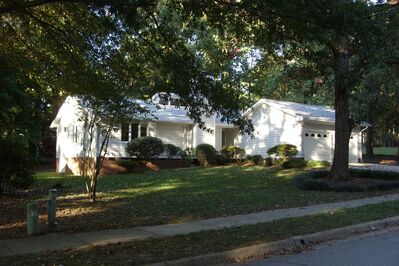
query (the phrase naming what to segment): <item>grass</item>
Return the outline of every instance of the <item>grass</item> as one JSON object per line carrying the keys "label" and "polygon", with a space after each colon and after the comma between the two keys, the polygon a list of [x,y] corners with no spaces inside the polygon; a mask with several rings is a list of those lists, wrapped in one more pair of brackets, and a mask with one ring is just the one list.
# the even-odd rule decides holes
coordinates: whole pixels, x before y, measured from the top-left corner
{"label": "grass", "polygon": [[394,156],[397,155],[398,151],[398,148],[396,147],[373,147],[373,151],[375,155],[390,155]]}
{"label": "grass", "polygon": [[[373,147],[373,151],[374,155],[379,155],[392,156],[396,156],[398,152],[398,148],[396,147]],[[366,152],[366,150],[364,147],[363,149],[363,154],[367,153]]]}
{"label": "grass", "polygon": [[209,253],[222,251],[284,239],[294,236],[308,234],[325,230],[347,226],[364,222],[395,216],[399,214],[399,201],[364,206],[350,209],[341,209],[337,211],[296,218],[291,218],[265,223],[232,228],[215,231],[208,231],[186,235],[115,244],[76,251],[47,252],[40,255],[17,256],[2,258],[5,265],[40,265],[132,265],[140,265],[148,263],[158,262]]}
{"label": "grass", "polygon": [[352,193],[304,191],[295,187],[292,182],[293,177],[299,170],[289,170],[279,171],[275,169],[258,166],[247,167],[241,166],[224,166],[209,168],[196,168],[143,173],[139,174],[105,176],[100,178],[98,189],[98,202],[92,204],[86,199],[83,178],[74,176],[63,176],[52,173],[39,173],[35,184],[36,194],[26,197],[0,197],[0,238],[20,237],[25,235],[25,206],[28,201],[37,200],[40,206],[41,222],[44,228],[46,216],[46,195],[49,188],[56,186],[61,186],[60,194],[57,207],[58,231],[75,232],[158,224],[173,223],[254,212],[265,210],[294,207],[323,203],[341,201],[384,194],[389,192],[364,192]]}

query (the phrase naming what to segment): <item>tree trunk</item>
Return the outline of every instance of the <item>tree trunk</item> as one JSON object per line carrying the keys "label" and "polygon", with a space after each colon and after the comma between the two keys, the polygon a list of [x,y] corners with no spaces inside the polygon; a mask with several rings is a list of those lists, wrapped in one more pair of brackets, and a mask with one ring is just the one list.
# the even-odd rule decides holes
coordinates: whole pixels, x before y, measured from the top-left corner
{"label": "tree trunk", "polygon": [[349,69],[349,54],[347,46],[347,40],[345,36],[339,40],[339,45],[334,52],[335,91],[335,146],[332,167],[329,174],[329,178],[344,180],[350,178],[349,169],[349,142],[351,131],[351,126],[349,118],[349,103],[348,99],[349,95],[349,90],[347,86],[348,73]]}
{"label": "tree trunk", "polygon": [[[373,127],[368,127],[366,133],[366,140],[365,144],[366,148],[366,158],[371,158],[374,156],[373,149],[373,145],[372,141],[373,137]],[[367,112],[367,122],[371,124],[372,124],[372,106],[371,102],[368,103]]]}

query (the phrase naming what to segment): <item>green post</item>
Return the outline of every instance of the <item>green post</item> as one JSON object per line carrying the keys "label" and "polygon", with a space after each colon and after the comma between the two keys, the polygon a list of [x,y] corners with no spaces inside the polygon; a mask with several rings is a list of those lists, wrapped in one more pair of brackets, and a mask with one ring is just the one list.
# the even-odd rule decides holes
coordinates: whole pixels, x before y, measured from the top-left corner
{"label": "green post", "polygon": [[27,234],[30,235],[36,235],[40,233],[39,222],[39,215],[38,206],[37,202],[31,202],[27,204]]}
{"label": "green post", "polygon": [[48,205],[47,213],[48,215],[48,227],[49,231],[53,231],[56,227],[57,226],[56,219],[56,204],[57,190],[55,189],[51,189],[49,190]]}

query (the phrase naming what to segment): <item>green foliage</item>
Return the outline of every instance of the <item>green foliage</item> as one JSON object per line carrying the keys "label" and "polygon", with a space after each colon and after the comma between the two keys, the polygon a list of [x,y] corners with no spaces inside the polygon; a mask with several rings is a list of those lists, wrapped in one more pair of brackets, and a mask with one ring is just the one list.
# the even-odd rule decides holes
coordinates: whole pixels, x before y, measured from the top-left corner
{"label": "green foliage", "polygon": [[239,159],[245,155],[245,150],[237,146],[224,146],[220,152],[221,153],[227,158],[230,159]]}
{"label": "green foliage", "polygon": [[262,165],[264,161],[263,157],[260,155],[247,155],[245,161],[245,162],[254,163],[256,165]]}
{"label": "green foliage", "polygon": [[34,179],[34,163],[33,159],[28,150],[26,141],[20,136],[11,135],[1,138],[0,139],[0,193],[3,186],[8,185],[18,188],[25,188],[29,187],[32,183]]}
{"label": "green foliage", "polygon": [[266,159],[265,157],[264,164],[266,166],[272,166],[273,164],[273,158],[269,157],[267,157]]}
{"label": "green foliage", "polygon": [[217,153],[216,156],[216,164],[219,165],[224,165],[228,163],[229,161],[227,157],[223,154],[221,153]]}
{"label": "green foliage", "polygon": [[138,162],[133,160],[123,159],[118,159],[117,161],[116,159],[116,164],[120,166],[129,170],[140,169],[142,168],[142,165]]}
{"label": "green foliage", "polygon": [[161,140],[157,138],[148,136],[146,137],[142,137],[132,140],[127,144],[126,149],[127,153],[131,156],[134,156],[141,160],[149,161],[150,159],[158,157],[164,150],[164,146]]}
{"label": "green foliage", "polygon": [[195,148],[185,148],[185,149],[180,151],[178,154],[182,159],[186,160],[190,163],[191,163],[195,156]]}
{"label": "green foliage", "polygon": [[303,168],[307,166],[307,162],[305,160],[299,159],[289,159],[287,160],[283,159],[278,159],[276,163],[278,165],[283,169],[301,168]]}
{"label": "green foliage", "polygon": [[217,153],[215,149],[212,145],[208,144],[199,144],[196,148],[196,156],[200,165],[203,166],[215,165],[217,162],[216,153],[217,155]]}
{"label": "green foliage", "polygon": [[368,179],[363,182],[351,182],[351,178],[347,181],[340,181],[329,179],[327,179],[328,171],[326,170],[309,171],[298,174],[294,179],[294,184],[298,187],[305,190],[330,191],[345,192],[359,192],[379,190],[389,190],[399,188],[399,173],[393,172],[380,171],[366,170],[350,169],[350,176],[361,179]]}
{"label": "green foliage", "polygon": [[306,162],[306,166],[310,168],[326,168],[331,166],[331,163],[326,161],[321,161],[309,160],[307,161]]}
{"label": "green foliage", "polygon": [[176,156],[182,153],[182,149],[181,148],[176,146],[172,144],[166,144],[164,145],[165,149],[166,150],[164,150],[167,155],[168,158],[171,158]]}
{"label": "green foliage", "polygon": [[276,155],[277,157],[286,158],[291,158],[297,155],[298,151],[295,145],[289,144],[279,144],[281,145],[277,145],[269,149],[267,152],[270,155]]}

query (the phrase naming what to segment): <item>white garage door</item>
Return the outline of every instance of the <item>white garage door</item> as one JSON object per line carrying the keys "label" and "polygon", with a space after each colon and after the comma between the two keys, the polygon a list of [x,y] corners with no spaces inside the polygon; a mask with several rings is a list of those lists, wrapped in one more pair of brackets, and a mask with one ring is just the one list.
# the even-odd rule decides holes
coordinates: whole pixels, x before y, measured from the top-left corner
{"label": "white garage door", "polygon": [[332,161],[333,156],[332,143],[332,139],[331,134],[327,131],[323,131],[305,130],[304,135],[304,152],[305,160],[329,161]]}

